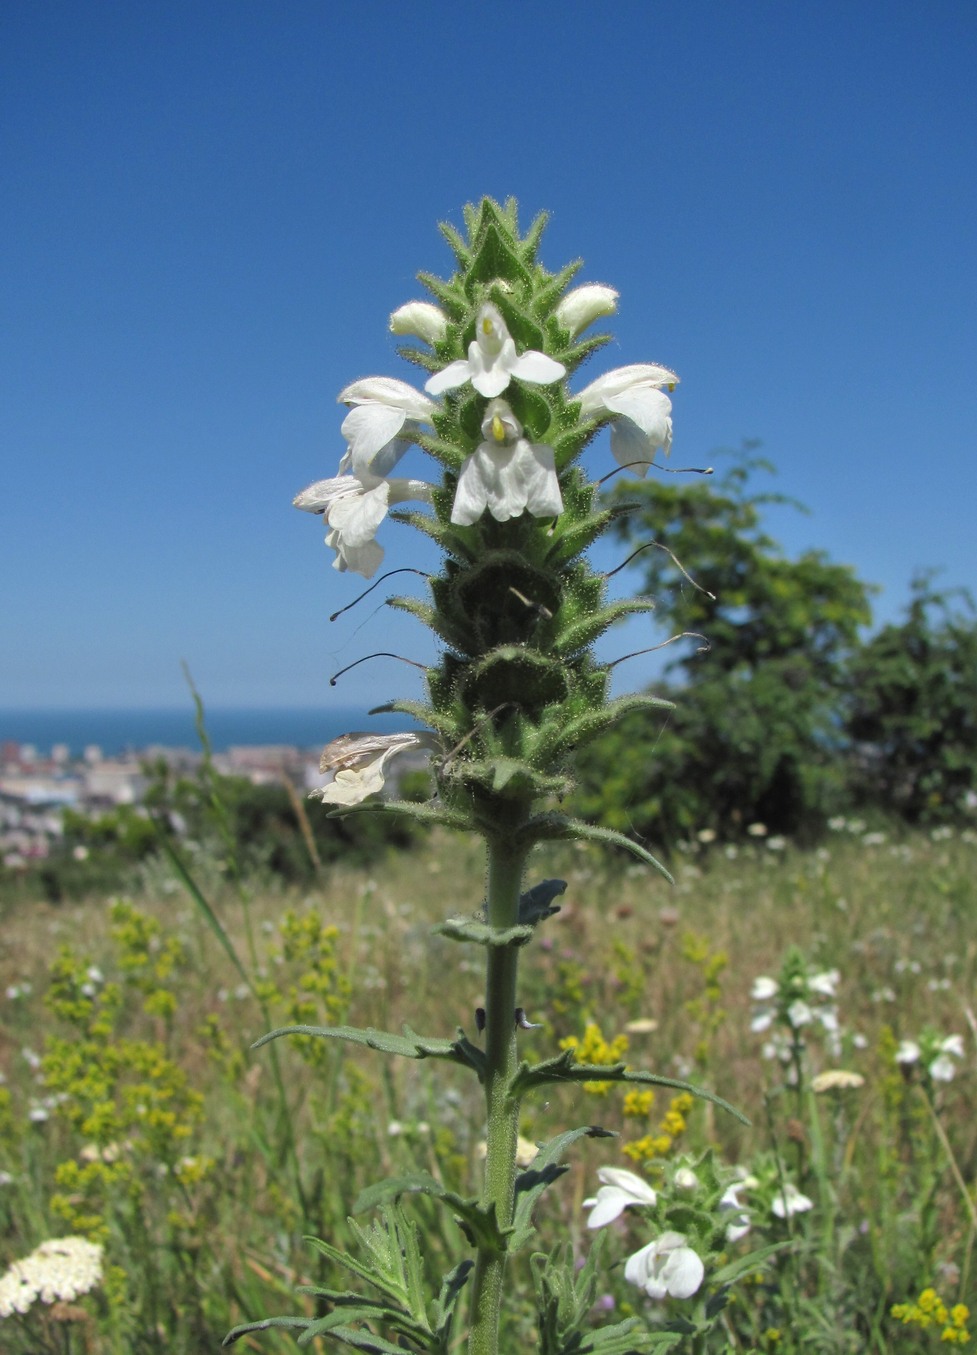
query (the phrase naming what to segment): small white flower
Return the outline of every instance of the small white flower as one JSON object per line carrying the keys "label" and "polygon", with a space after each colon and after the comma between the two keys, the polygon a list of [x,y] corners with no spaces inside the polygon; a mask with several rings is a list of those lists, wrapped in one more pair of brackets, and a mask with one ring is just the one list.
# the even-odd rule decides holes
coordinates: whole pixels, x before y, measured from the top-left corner
{"label": "small white flower", "polygon": [[765,1002],[774,998],[779,991],[779,981],[767,976],[760,976],[754,980],[750,995],[753,1000]]}
{"label": "small white flower", "polygon": [[795,999],[787,1009],[787,1017],[790,1024],[794,1029],[799,1029],[813,1021],[813,1013],[808,1003],[801,999]]}
{"label": "small white flower", "polygon": [[771,1206],[773,1214],[779,1218],[784,1219],[795,1214],[805,1212],[813,1208],[813,1201],[808,1197],[799,1191],[793,1183],[788,1182],[784,1187],[775,1197]]}
{"label": "small white flower", "polygon": [[811,975],[808,980],[808,987],[810,991],[821,996],[832,998],[837,995],[837,986],[840,980],[840,972],[837,968]]}
{"label": "small white flower", "polygon": [[600,318],[616,314],[618,291],[608,286],[597,284],[588,284],[575,289],[562,298],[556,309],[555,316],[559,323],[574,337]]}
{"label": "small white flower", "polygon": [[656,1193],[646,1180],[623,1168],[603,1167],[598,1170],[598,1178],[602,1184],[596,1196],[584,1201],[584,1207],[592,1210],[587,1221],[587,1228],[600,1228],[617,1219],[628,1206],[654,1206],[657,1200]]}
{"label": "small white flower", "polygon": [[661,388],[666,386],[672,389],[679,379],[674,372],[654,364],[633,364],[607,373],[588,386],[575,398],[580,401],[582,416],[588,418],[609,414],[613,419],[611,427],[611,451],[620,465],[633,467],[642,479],[659,449],[669,455],[672,437],[671,402]]}
{"label": "small white flower", "polygon": [[730,1185],[725,1191],[719,1201],[719,1208],[722,1212],[735,1211],[735,1216],[726,1226],[726,1238],[729,1243],[734,1243],[739,1240],[750,1231],[750,1220],[749,1215],[744,1206],[738,1197],[738,1192],[746,1188],[747,1182],[739,1181]]}
{"label": "small white flower", "polygon": [[704,1264],[695,1251],[686,1245],[684,1235],[669,1230],[630,1257],[625,1265],[625,1279],[643,1289],[653,1299],[662,1300],[669,1296],[682,1299],[690,1297],[697,1292],[704,1278]]}
{"label": "small white flower", "polygon": [[366,472],[361,476],[341,475],[313,483],[294,498],[293,504],[302,510],[324,515],[330,528],[325,540],[338,553],[333,567],[341,571],[350,570],[370,579],[382,563],[384,552],[374,539],[377,530],[391,505],[410,500],[431,502],[431,486],[424,481],[401,479],[386,480]]}
{"label": "small white flower", "polygon": [[490,399],[499,395],[506,389],[513,377],[528,384],[547,385],[559,380],[565,375],[566,367],[541,352],[529,349],[520,356],[499,310],[491,303],[484,303],[478,312],[475,339],[469,346],[468,358],[451,363],[425,383],[425,390],[433,396],[456,389],[470,380],[476,392]]}
{"label": "small white flower", "polygon": [[327,745],[320,759],[320,771],[331,775],[331,779],[325,786],[312,792],[309,798],[320,798],[324,803],[352,806],[381,790],[385,781],[384,770],[387,761],[398,754],[416,748],[432,748],[438,745],[433,735],[409,732],[387,735],[358,732],[344,735]]}
{"label": "small white flower", "polygon": [[699,1179],[695,1172],[690,1168],[686,1166],[681,1166],[675,1172],[672,1179],[672,1183],[677,1189],[685,1191],[692,1191],[697,1189],[699,1185]]}
{"label": "small white flower", "polygon": [[917,1042],[910,1040],[904,1040],[900,1042],[895,1055],[895,1060],[898,1064],[908,1066],[914,1064],[919,1060],[921,1052]]}
{"label": "small white flower", "polygon": [[443,337],[447,324],[447,318],[442,310],[432,303],[421,301],[413,301],[401,306],[391,314],[389,327],[392,334],[419,338],[432,346]]}
{"label": "small white flower", "polygon": [[522,436],[522,426],[504,400],[494,399],[488,405],[482,427],[485,440],[462,465],[451,515],[452,523],[471,526],[487,509],[499,521],[506,521],[527,511],[537,517],[555,517],[562,511],[563,505],[552,448],[545,444],[532,444]]}
{"label": "small white flower", "polygon": [[338,402],[353,406],[343,422],[341,432],[349,445],[340,467],[341,473],[350,470],[359,477],[365,474],[388,475],[419,433],[422,425],[429,424],[436,406],[420,391],[400,380],[383,377],[370,377],[352,383],[339,392]]}

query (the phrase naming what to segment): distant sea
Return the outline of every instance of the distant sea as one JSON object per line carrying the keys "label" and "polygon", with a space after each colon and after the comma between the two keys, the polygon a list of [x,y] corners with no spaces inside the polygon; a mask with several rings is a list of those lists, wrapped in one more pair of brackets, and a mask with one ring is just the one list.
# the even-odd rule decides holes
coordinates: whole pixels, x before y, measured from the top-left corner
{"label": "distant sea", "polygon": [[[35,746],[40,756],[47,756],[54,745],[67,744],[73,756],[80,756],[86,747],[97,744],[107,757],[154,746],[199,749],[193,707],[176,709],[57,709],[16,710],[0,708],[0,743],[10,740]],[[368,716],[365,710],[353,708],[253,708],[206,708],[206,728],[214,752],[236,745],[284,745],[318,749],[342,733],[358,730],[384,732],[414,728],[413,722],[401,715]]]}

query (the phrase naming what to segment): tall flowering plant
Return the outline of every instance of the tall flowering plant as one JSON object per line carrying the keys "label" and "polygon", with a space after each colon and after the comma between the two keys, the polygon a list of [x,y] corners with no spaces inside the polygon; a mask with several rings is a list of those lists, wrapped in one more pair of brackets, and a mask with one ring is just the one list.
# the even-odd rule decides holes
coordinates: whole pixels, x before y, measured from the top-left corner
{"label": "tall flowering plant", "polygon": [[[400,353],[427,374],[422,389],[385,376],[357,380],[340,392],[346,448],[336,474],[299,493],[296,506],[324,516],[335,568],[373,578],[384,556],[376,534],[393,505],[398,519],[433,539],[444,556],[440,572],[427,578],[428,596],[388,600],[429,627],[442,645],[440,661],[426,671],[426,700],[389,703],[425,731],[388,735],[349,733],[325,748],[321,765],[328,781],[318,795],[338,813],[377,811],[477,833],[487,845],[487,890],[480,913],[440,925],[444,936],[485,950],[485,1006],[475,1013],[474,1030],[446,1038],[354,1028],[288,1027],[263,1038],[298,1033],[354,1043],[397,1057],[439,1059],[476,1076],[484,1089],[488,1148],[480,1193],[466,1199],[423,1173],[378,1183],[355,1206],[382,1210],[371,1230],[358,1229],[366,1260],[352,1259],[318,1239],[314,1244],[372,1291],[315,1290],[331,1308],[323,1318],[273,1318],[234,1329],[228,1340],[271,1325],[298,1330],[302,1344],[324,1333],[352,1348],[383,1352],[456,1350],[459,1311],[468,1310],[470,1355],[497,1353],[507,1257],[532,1242],[534,1209],[541,1194],[567,1170],[564,1159],[576,1139],[603,1133],[591,1126],[567,1131],[541,1147],[528,1170],[516,1167],[520,1103],[529,1093],[553,1083],[620,1082],[686,1088],[686,1084],[625,1066],[580,1063],[569,1049],[534,1064],[520,1058],[516,1038],[526,1022],[518,981],[519,954],[558,907],[565,882],[550,879],[524,889],[526,862],[538,842],[593,839],[624,848],[667,877],[667,870],[641,846],[615,832],[575,820],[556,807],[570,787],[572,754],[628,712],[669,704],[648,694],[609,699],[610,666],[594,659],[593,642],[623,615],[652,610],[649,599],[607,601],[605,577],[591,569],[584,554],[613,521],[578,462],[586,445],[607,425],[616,462],[640,477],[670,447],[673,371],[650,362],[617,368],[580,387],[574,374],[610,337],[582,337],[594,322],[615,312],[617,293],[603,285],[570,286],[579,262],[551,274],[537,261],[543,215],[520,237],[514,204],[485,200],[465,212],[467,236],[441,226],[458,266],[450,280],[420,275],[433,300],[408,302],[391,315],[392,331],[420,342]],[[580,1272],[564,1250],[534,1258],[540,1351],[623,1352],[675,1344],[675,1334],[639,1332],[634,1318],[579,1336],[597,1292],[596,1250]],[[418,1191],[442,1201],[460,1224],[468,1249],[432,1300],[423,1294],[419,1245],[399,1199]],[[429,750],[437,794],[429,804],[375,798],[391,758],[420,746]],[[436,473],[430,481],[399,478],[392,472],[414,443],[427,454]]]}

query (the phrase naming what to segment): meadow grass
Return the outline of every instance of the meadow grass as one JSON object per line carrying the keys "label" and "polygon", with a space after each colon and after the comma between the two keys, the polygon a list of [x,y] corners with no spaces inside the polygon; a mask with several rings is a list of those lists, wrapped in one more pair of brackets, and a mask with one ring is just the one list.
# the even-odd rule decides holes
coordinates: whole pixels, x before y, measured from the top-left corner
{"label": "meadow grass", "polygon": [[[0,987],[0,1271],[47,1238],[78,1234],[105,1245],[105,1278],[88,1297],[0,1319],[0,1349],[15,1351],[213,1351],[234,1322],[297,1309],[294,1284],[338,1278],[301,1240],[310,1232],[345,1247],[355,1240],[347,1220],[359,1191],[378,1176],[424,1168],[461,1193],[476,1189],[484,1111],[475,1079],[433,1061],[389,1060],[333,1041],[288,1039],[250,1053],[268,1023],[344,1024],[449,1037],[461,1025],[473,1040],[483,974],[481,951],[430,933],[433,923],[478,909],[483,887],[480,844],[435,832],[419,850],[378,859],[373,869],[328,869],[317,888],[300,895],[258,882],[232,890],[206,859],[194,867],[249,977],[244,983],[199,911],[158,862],[142,874],[125,900],[4,906]],[[703,1153],[742,1169],[754,1243],[783,1243],[781,1252],[739,1284],[714,1350],[915,1351],[960,1341],[966,1325],[957,1304],[974,1304],[974,1179],[977,1139],[974,1111],[975,833],[890,838],[845,822],[819,851],[761,837],[735,852],[693,842],[674,857],[675,888],[642,867],[582,844],[535,854],[530,882],[556,875],[568,881],[561,914],[544,924],[524,960],[520,999],[534,1028],[520,1035],[522,1056],[535,1061],[571,1044],[598,1063],[621,1055],[638,1066],[708,1086],[751,1118],[748,1128],[709,1103],[598,1085],[568,1088],[526,1103],[521,1135],[542,1142],[569,1124],[601,1124],[620,1136],[579,1144],[569,1173],[542,1199],[542,1236],[586,1254],[593,1241],[582,1202],[594,1193],[598,1166],[627,1167],[665,1185],[681,1163],[703,1172]],[[789,1050],[776,1025],[753,1031],[755,978],[778,975],[793,946],[813,973],[838,969],[837,1026],[805,1022]],[[605,1312],[644,1314],[653,1327],[663,1310],[624,1282],[620,1262],[644,1240],[639,1221],[627,1214],[611,1231]],[[412,1197],[405,1207],[419,1220],[432,1276],[466,1253],[459,1229],[427,1199]],[[506,1313],[508,1349],[533,1347],[529,1278]],[[926,1072],[926,1039],[962,1036],[949,1081]],[[778,1219],[770,1205],[788,1182],[813,1206]],[[241,1344],[268,1351],[295,1349],[291,1339],[271,1331]],[[861,1085],[817,1090],[830,1070],[858,1074]],[[924,1046],[915,1063],[896,1062],[904,1040]]]}

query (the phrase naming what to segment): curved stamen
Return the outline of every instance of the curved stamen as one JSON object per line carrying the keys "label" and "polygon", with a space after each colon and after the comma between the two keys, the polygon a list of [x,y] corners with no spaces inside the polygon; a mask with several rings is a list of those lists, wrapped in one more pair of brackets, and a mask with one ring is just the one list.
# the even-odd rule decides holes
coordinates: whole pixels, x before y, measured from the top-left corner
{"label": "curved stamen", "polygon": [[428,671],[427,666],[392,652],[379,651],[359,659],[339,670],[329,680],[329,686],[334,687],[340,677],[363,662],[379,657],[389,657],[413,666],[423,671]]}
{"label": "curved stamen", "polygon": [[711,649],[711,645],[705,636],[696,632],[683,632],[672,636],[668,639],[656,645],[630,653],[619,658],[606,665],[608,671],[626,660],[645,654],[658,651],[683,638],[694,638],[703,641],[702,645],[696,649],[696,653],[707,653]]}
{"label": "curved stamen", "polygon": [[353,601],[329,616],[329,621],[334,622],[337,618],[357,604],[385,580],[394,575],[403,572],[410,572],[429,580],[432,575],[411,567],[404,567],[384,573],[369,587],[357,596]]}
{"label": "curved stamen", "polygon": [[656,548],[665,552],[682,575],[692,586],[713,601],[717,600],[716,595],[701,585],[691,576],[671,549],[659,542],[651,541],[640,546],[627,557],[624,562],[614,569],[603,574],[605,580],[609,579],[626,567],[635,557],[643,551],[650,548]]}
{"label": "curved stamen", "polygon": [[598,489],[622,471],[637,467],[642,467],[646,469],[655,469],[667,473],[681,474],[690,473],[705,475],[714,475],[714,467],[699,468],[695,467],[672,467],[661,465],[656,462],[636,461],[618,467],[596,482]]}

